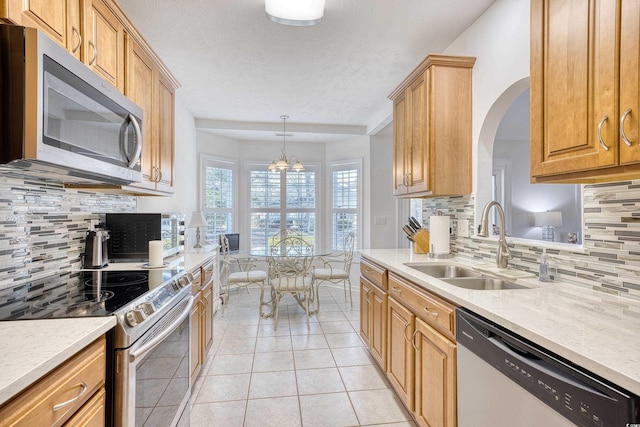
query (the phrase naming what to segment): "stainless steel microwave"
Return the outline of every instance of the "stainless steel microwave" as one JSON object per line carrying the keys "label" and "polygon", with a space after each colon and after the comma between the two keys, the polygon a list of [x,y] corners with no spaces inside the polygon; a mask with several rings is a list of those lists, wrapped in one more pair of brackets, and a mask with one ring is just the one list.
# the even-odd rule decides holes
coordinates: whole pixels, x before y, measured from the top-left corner
{"label": "stainless steel microwave", "polygon": [[184,250],[185,232],[185,221],[183,213],[175,213],[107,213],[105,217],[106,229],[110,231],[109,246],[109,261],[114,262],[143,262],[148,260],[148,242],[154,240],[163,240],[163,258],[179,253]]}
{"label": "stainless steel microwave", "polygon": [[142,180],[140,156],[143,142],[143,111],[139,107],[40,31],[32,28],[1,24],[0,29],[0,111],[2,119],[0,126],[0,164],[47,177],[55,176],[60,182],[125,184]]}

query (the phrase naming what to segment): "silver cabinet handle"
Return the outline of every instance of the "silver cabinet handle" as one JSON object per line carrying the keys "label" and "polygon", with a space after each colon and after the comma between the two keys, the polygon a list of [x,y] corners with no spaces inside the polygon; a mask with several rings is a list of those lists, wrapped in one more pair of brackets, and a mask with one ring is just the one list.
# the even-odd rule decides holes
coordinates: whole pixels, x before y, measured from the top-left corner
{"label": "silver cabinet handle", "polygon": [[160,182],[161,181],[163,177],[163,173],[161,168],[158,167],[158,181],[156,182]]}
{"label": "silver cabinet handle", "polygon": [[408,342],[410,341],[409,337],[407,337],[406,333],[407,329],[410,325],[410,324],[408,321],[405,325],[403,333],[404,339]]}
{"label": "silver cabinet handle", "polygon": [[598,125],[598,132],[597,130],[598,138],[599,142],[603,149],[607,151],[609,150],[609,148],[602,138],[602,134],[601,132],[603,124],[608,120],[608,115],[605,115],[601,120]]}
{"label": "silver cabinet handle", "polygon": [[78,38],[78,42],[76,46],[72,48],[72,53],[76,53],[80,48],[82,43],[82,37],[78,29],[74,26],[72,26],[72,32],[77,35]]}
{"label": "silver cabinet handle", "polygon": [[90,66],[94,64],[97,59],[97,49],[95,45],[92,41],[89,41],[88,44],[91,48],[93,52],[93,56],[89,62],[89,64]]}
{"label": "silver cabinet handle", "polygon": [[631,108],[627,108],[624,112],[621,117],[619,127],[620,135],[623,141],[627,146],[631,147],[632,143],[626,135],[624,129],[624,127],[625,121],[627,117],[631,112]]}
{"label": "silver cabinet handle", "polygon": [[415,337],[418,335],[419,331],[420,330],[416,330],[412,336],[411,340],[411,344],[415,351],[420,351],[415,343]]}
{"label": "silver cabinet handle", "polygon": [[435,311],[431,311],[428,306],[425,306],[424,309],[427,314],[433,317],[437,318],[439,315],[439,313]]}
{"label": "silver cabinet handle", "polygon": [[392,291],[396,293],[397,295],[401,295],[402,291],[403,290],[399,288],[394,286],[393,288],[392,286]]}
{"label": "silver cabinet handle", "polygon": [[59,404],[57,404],[53,406],[53,410],[54,412],[74,402],[80,398],[87,391],[88,387],[86,383],[84,382],[83,382],[76,385],[77,386],[81,387],[81,389],[79,393],[74,397],[66,401]]}

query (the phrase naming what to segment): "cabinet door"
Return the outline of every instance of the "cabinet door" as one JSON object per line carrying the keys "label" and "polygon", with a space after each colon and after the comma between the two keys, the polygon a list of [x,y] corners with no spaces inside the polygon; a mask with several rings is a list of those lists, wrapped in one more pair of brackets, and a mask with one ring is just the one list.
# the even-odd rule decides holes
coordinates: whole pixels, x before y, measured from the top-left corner
{"label": "cabinet door", "polygon": [[411,338],[414,331],[415,316],[407,309],[391,297],[388,298],[387,361],[387,375],[392,385],[400,398],[409,410],[413,412],[414,406],[414,349],[411,342]]}
{"label": "cabinet door", "polygon": [[360,280],[360,335],[364,343],[370,348],[371,346],[371,318],[372,292],[371,288],[373,287],[365,278],[361,277]]}
{"label": "cabinet door", "polygon": [[408,159],[407,122],[407,100],[404,93],[394,100],[393,124],[394,146],[394,170],[393,195],[405,195],[408,190],[408,179],[407,175],[409,166]]}
{"label": "cabinet door", "polygon": [[620,164],[637,163],[640,159],[640,122],[639,118],[640,108],[640,3],[636,1],[623,1],[621,5],[620,56],[620,109],[621,121],[620,125],[623,129],[625,138],[620,137]]}
{"label": "cabinet door", "polygon": [[191,338],[190,364],[191,368],[191,384],[193,385],[200,371],[201,366],[200,359],[200,333],[201,335],[200,326],[200,291],[194,297],[194,302],[191,314],[190,334]]}
{"label": "cabinet door", "polygon": [[124,41],[124,30],[117,18],[102,0],[85,0],[85,63],[95,72],[124,93],[124,64],[125,60]]}
{"label": "cabinet door", "polygon": [[202,311],[201,335],[202,341],[201,346],[202,360],[204,361],[213,343],[213,281],[211,281],[202,288],[202,300],[203,304]]}
{"label": "cabinet door", "polygon": [[371,303],[370,307],[371,317],[370,331],[371,331],[369,344],[372,356],[384,371],[386,368],[386,343],[387,293],[372,285],[370,299]]}
{"label": "cabinet door", "polygon": [[616,28],[617,1],[579,0],[531,0],[531,177],[557,174],[590,169],[616,164],[618,155],[618,118],[616,110],[616,75],[617,71]]}
{"label": "cabinet door", "polygon": [[173,192],[174,166],[174,88],[160,75],[158,81],[157,96],[158,101],[157,122],[156,153],[155,157],[157,172],[157,190],[165,192]]}
{"label": "cabinet door", "polygon": [[416,335],[414,339],[417,350],[415,354],[415,405],[414,414],[420,426],[429,426],[456,427],[456,416],[457,407],[456,398],[456,346],[433,328],[419,318],[415,320]]}
{"label": "cabinet door", "polygon": [[67,11],[67,0],[32,0],[28,1],[18,0],[8,0],[7,5],[7,17],[17,24],[25,26],[38,28],[45,32],[48,36],[62,46],[66,48],[67,34],[67,25],[66,21]]}
{"label": "cabinet door", "polygon": [[428,121],[426,99],[427,101],[427,84],[425,80],[425,75],[423,74],[408,88],[409,116],[409,134],[407,139],[408,145],[407,161],[408,167],[407,174],[407,179],[409,186],[409,193],[429,191],[429,175],[430,169],[429,164],[430,160],[428,135],[427,134],[429,127],[427,121]]}
{"label": "cabinet door", "polygon": [[154,189],[156,184],[152,179],[154,163],[152,156],[153,152],[152,147],[155,136],[154,125],[154,97],[155,83],[154,66],[152,60],[143,50],[135,40],[128,38],[127,43],[128,47],[127,72],[127,82],[125,90],[126,96],[143,109],[143,117],[141,125],[144,137],[141,156],[142,176],[142,181],[134,184],[135,186]]}

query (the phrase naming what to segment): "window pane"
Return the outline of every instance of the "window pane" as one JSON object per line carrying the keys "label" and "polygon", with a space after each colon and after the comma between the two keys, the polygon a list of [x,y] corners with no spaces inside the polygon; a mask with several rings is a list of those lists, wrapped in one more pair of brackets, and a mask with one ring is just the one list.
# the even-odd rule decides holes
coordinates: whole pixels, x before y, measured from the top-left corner
{"label": "window pane", "polygon": [[250,192],[251,208],[280,208],[280,172],[266,171],[259,171],[255,170],[250,172]]}
{"label": "window pane", "polygon": [[251,215],[251,253],[257,254],[268,255],[269,240],[280,232],[280,213],[253,212]]}
{"label": "window pane", "polygon": [[[344,241],[348,234],[351,232],[357,233],[357,213],[344,213],[334,213],[332,216],[332,247],[336,250],[344,250]],[[357,242],[357,235],[356,240]]]}
{"label": "window pane", "polygon": [[305,212],[301,213],[286,213],[287,225],[286,229],[307,236],[315,236],[315,213],[309,213]]}
{"label": "window pane", "polygon": [[286,174],[286,194],[287,208],[307,208],[314,209],[316,205],[315,198],[315,190],[316,186],[315,177],[315,172],[308,171],[296,172],[292,172],[288,171]]}
{"label": "window pane", "polygon": [[332,208],[354,209],[358,209],[358,170],[355,169],[348,170],[334,171],[332,177]]}
{"label": "window pane", "polygon": [[231,208],[233,203],[233,196],[232,191],[233,187],[232,176],[232,170],[208,166],[205,169],[205,208],[213,209],[218,208]]}
{"label": "window pane", "polygon": [[[205,214],[209,226],[207,236],[212,236],[218,234],[231,233],[233,228],[232,225],[232,212],[209,212]],[[207,241],[214,241],[208,238]]]}

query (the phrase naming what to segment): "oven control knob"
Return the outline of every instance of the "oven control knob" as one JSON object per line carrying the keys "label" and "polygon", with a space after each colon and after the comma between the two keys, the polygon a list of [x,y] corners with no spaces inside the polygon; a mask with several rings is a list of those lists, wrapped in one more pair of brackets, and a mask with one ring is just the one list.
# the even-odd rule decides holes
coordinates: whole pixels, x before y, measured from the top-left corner
{"label": "oven control knob", "polygon": [[143,302],[139,307],[139,308],[143,313],[146,318],[155,312],[155,308],[151,302]]}
{"label": "oven control knob", "polygon": [[126,323],[130,326],[133,327],[139,324],[145,320],[145,316],[143,312],[139,309],[135,309],[126,313],[125,316]]}
{"label": "oven control knob", "polygon": [[189,285],[190,283],[188,276],[184,275],[186,276],[181,276],[181,277],[177,279],[177,283],[180,288],[183,288]]}

